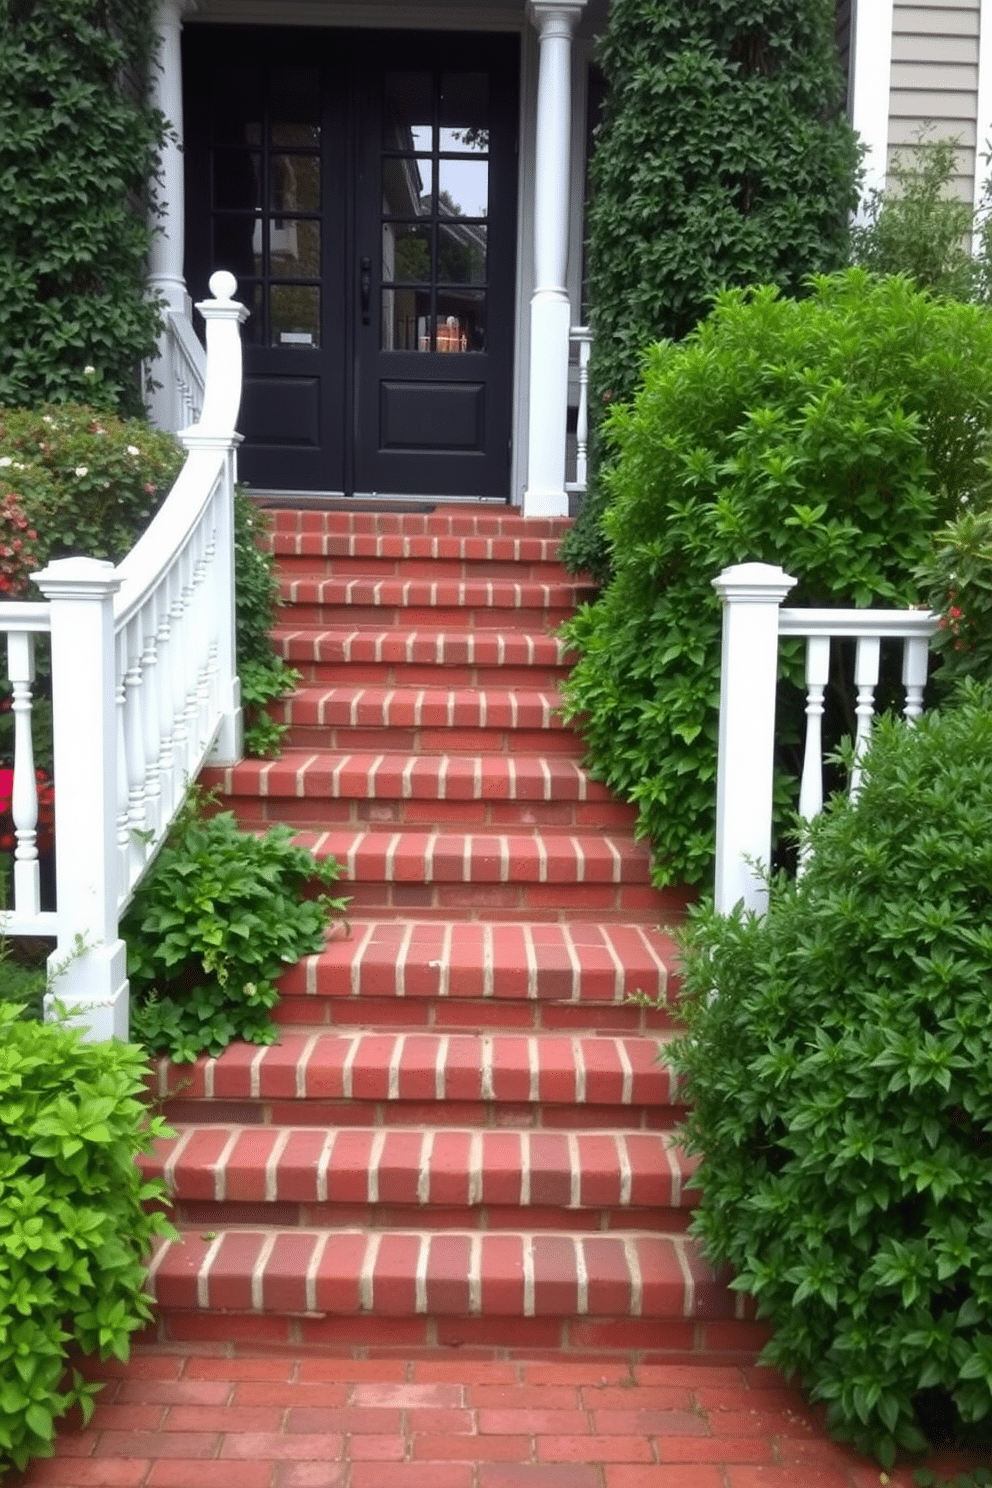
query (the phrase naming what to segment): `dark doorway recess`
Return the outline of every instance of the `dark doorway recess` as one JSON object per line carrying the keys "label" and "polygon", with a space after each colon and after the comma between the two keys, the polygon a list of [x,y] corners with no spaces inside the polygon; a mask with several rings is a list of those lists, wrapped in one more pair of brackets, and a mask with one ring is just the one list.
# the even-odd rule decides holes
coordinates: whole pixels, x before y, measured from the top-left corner
{"label": "dark doorway recess", "polygon": [[204,298],[214,268],[232,270],[252,314],[246,326],[241,477],[259,488],[363,495],[508,497],[512,399],[517,176],[518,44],[514,36],[186,26],[184,38],[187,280],[194,298]]}

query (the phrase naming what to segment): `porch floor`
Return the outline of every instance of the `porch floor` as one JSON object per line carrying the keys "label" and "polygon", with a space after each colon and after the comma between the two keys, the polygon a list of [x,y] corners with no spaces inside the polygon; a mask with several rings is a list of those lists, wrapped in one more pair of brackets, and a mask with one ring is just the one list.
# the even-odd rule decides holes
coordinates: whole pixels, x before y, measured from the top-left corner
{"label": "porch floor", "polygon": [[[501,1360],[462,1350],[452,1359],[383,1356],[372,1358],[242,1351],[186,1345],[136,1347],[129,1364],[89,1365],[87,1373],[106,1382],[89,1428],[62,1430],[53,1459],[37,1461],[15,1484],[22,1488],[394,1488],[753,1488],[913,1488],[912,1467],[900,1467],[886,1477],[877,1466],[828,1440],[818,1415],[770,1369],[662,1364],[550,1355]],[[949,1453],[929,1464],[947,1476],[980,1463]]]}

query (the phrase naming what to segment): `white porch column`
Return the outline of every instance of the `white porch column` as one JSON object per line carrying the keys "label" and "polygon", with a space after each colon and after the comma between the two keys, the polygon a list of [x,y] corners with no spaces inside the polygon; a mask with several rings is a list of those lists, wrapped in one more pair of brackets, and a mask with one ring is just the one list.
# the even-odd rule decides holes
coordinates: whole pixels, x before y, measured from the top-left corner
{"label": "white porch column", "polygon": [[565,487],[569,337],[571,309],[566,288],[569,212],[572,36],[587,0],[529,0],[529,15],[539,34],[539,65],[536,136],[534,226],[534,289],[531,304],[528,460],[524,515],[568,515],[568,499]]}
{"label": "white porch column", "polygon": [[[160,44],[150,83],[151,103],[163,113],[170,127],[160,156],[160,178],[154,185],[155,207],[151,217],[154,234],[150,254],[148,281],[150,293],[165,301],[165,314],[176,313],[188,320],[192,312],[184,277],[184,180],[181,34],[183,14],[195,8],[195,0],[158,0],[157,28]],[[149,370],[157,386],[149,396],[149,409],[153,423],[163,429],[179,428],[173,407],[175,396],[168,337],[162,338],[158,357]]]}

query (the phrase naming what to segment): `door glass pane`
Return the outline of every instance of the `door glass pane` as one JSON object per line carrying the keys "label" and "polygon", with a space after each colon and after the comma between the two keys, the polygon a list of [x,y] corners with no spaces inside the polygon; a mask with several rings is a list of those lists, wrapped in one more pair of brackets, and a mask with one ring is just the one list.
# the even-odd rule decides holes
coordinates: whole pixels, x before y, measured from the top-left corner
{"label": "door glass pane", "polygon": [[261,207],[261,181],[262,169],[261,156],[246,150],[219,149],[215,152],[214,177],[214,204],[216,208],[254,211]]}
{"label": "door glass pane", "polygon": [[275,153],[270,158],[270,209],[275,213],[320,212],[320,167],[319,156]]}
{"label": "door glass pane", "polygon": [[439,121],[439,147],[442,151],[475,154],[488,152],[489,143],[488,120],[489,116],[488,74],[470,73],[442,73]]}
{"label": "door glass pane", "polygon": [[476,353],[485,351],[486,296],[482,292],[467,290],[438,290],[437,297],[436,349],[440,352]]}
{"label": "door glass pane", "polygon": [[315,221],[287,218],[272,218],[269,222],[269,275],[274,278],[317,278],[320,274],[320,224]]}
{"label": "door glass pane", "polygon": [[406,158],[387,158],[383,161],[382,178],[382,214],[408,217],[430,215],[432,207],[433,167],[430,158],[410,157]]}
{"label": "door glass pane", "polygon": [[487,161],[465,160],[441,160],[439,164],[439,214],[445,216],[486,217],[488,207],[488,179],[489,167]]}
{"label": "door glass pane", "polygon": [[320,142],[320,74],[317,68],[282,68],[272,70],[269,97],[270,140],[273,145],[318,147]]}
{"label": "door glass pane", "polygon": [[417,224],[383,223],[383,246],[382,277],[384,281],[396,280],[430,284],[432,275],[431,248],[431,227]]}
{"label": "door glass pane", "polygon": [[433,146],[433,75],[429,72],[387,72],[384,77],[383,144],[387,149],[430,152]]}
{"label": "door glass pane", "polygon": [[382,349],[386,351],[431,351],[430,291],[399,287],[382,290]]}
{"label": "door glass pane", "polygon": [[320,290],[315,286],[277,285],[270,289],[270,303],[271,344],[277,346],[307,348],[319,347],[320,303]]}
{"label": "door glass pane", "polygon": [[438,229],[438,276],[439,280],[462,284],[484,284],[486,279],[486,226],[477,224],[440,225]]}
{"label": "door glass pane", "polygon": [[242,339],[245,344],[256,345],[263,345],[265,340],[264,331],[264,288],[259,282],[252,283],[238,283],[237,298],[249,307],[250,313],[248,320],[244,322],[242,329]]}
{"label": "door glass pane", "polygon": [[213,244],[212,267],[230,271],[240,281],[263,274],[261,218],[245,214],[215,215],[213,225]]}

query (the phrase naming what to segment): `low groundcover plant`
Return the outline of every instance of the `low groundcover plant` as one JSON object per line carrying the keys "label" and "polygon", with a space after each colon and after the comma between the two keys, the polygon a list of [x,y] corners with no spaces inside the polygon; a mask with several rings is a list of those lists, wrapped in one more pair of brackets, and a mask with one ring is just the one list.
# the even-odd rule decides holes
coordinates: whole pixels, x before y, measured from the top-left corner
{"label": "low groundcover plant", "polygon": [[19,1007],[0,1001],[0,1478],[13,1466],[21,1471],[32,1457],[51,1455],[55,1421],[76,1405],[88,1421],[97,1384],[87,1383],[69,1361],[69,1351],[127,1359],[131,1334],[151,1319],[151,1304],[143,1292],[146,1260],[154,1235],[171,1231],[161,1213],[146,1207],[162,1195],[161,1185],[144,1181],[135,1159],[165,1129],[143,1104],[145,1054],[131,1044],[83,1042],[79,1033],[60,1024],[19,1021]]}
{"label": "low groundcover plant", "polygon": [[695,1224],[711,1260],[729,1263],[775,1331],[764,1360],[804,1379],[814,1399],[827,1402],[831,1430],[890,1465],[898,1448],[923,1450],[927,1433],[961,1439],[992,1424],[992,810],[992,693],[968,683],[954,703],[911,726],[885,717],[878,723],[857,804],[837,799],[811,829],[812,857],[800,882],[774,881],[767,917],[699,911],[687,937],[684,1003],[688,1029],[674,1050],[689,1087],[688,1145],[701,1155],[702,1206]]}
{"label": "low groundcover plant", "polygon": [[274,980],[281,970],[323,947],[331,916],[342,917],[347,901],[324,892],[340,876],[341,868],[332,858],[319,863],[307,850],[293,845],[291,829],[279,825],[260,837],[240,830],[232,812],[208,815],[211,798],[195,788],[171,829],[165,845],[136,894],[120,930],[127,944],[134,1038],[178,1061],[193,1060],[201,1051],[215,1056],[235,1038],[263,1045],[274,1041],[277,1031],[268,1015],[279,996]]}

